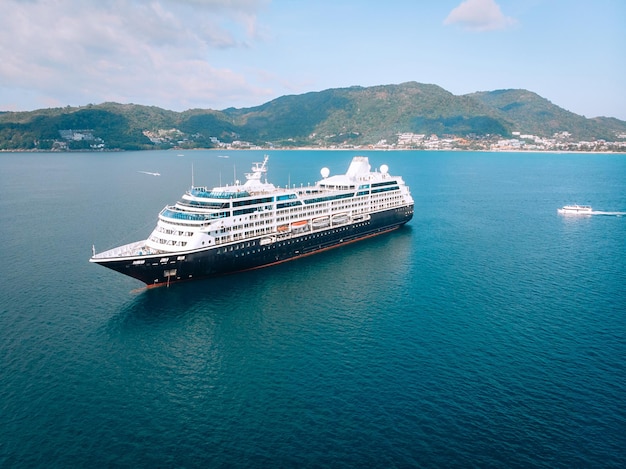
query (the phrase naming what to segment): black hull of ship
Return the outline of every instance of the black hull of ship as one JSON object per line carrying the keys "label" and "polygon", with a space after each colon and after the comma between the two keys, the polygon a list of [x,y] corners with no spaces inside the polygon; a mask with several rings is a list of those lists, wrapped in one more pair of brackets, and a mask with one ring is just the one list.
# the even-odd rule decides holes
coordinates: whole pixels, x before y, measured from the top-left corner
{"label": "black hull of ship", "polygon": [[211,277],[263,267],[284,262],[380,234],[399,228],[413,217],[413,206],[406,206],[372,214],[369,220],[331,227],[323,230],[308,231],[298,235],[294,234],[273,235],[277,240],[268,244],[264,244],[261,237],[192,252],[163,254],[156,256],[146,256],[123,259],[99,260],[101,265],[144,282],[149,287],[167,285],[171,283]]}

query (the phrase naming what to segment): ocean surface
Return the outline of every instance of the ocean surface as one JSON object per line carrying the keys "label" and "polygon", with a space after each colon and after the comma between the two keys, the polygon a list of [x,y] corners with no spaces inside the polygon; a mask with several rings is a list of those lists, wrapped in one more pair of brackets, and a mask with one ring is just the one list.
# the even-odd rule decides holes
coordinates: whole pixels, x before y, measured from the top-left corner
{"label": "ocean surface", "polygon": [[385,164],[410,185],[416,204],[414,220],[400,230],[303,259],[252,272],[146,290],[140,282],[88,262],[93,246],[99,251],[149,236],[161,208],[176,201],[192,182],[213,186],[239,179],[264,152],[172,151],[112,153],[0,153],[0,468],[17,467],[551,467],[626,468],[626,216],[563,217],[556,209],[569,203],[590,204],[595,210],[626,212],[626,155],[430,152],[270,151],[268,180],[278,185],[314,183],[325,165],[335,174],[345,172],[353,155],[366,154],[374,168]]}

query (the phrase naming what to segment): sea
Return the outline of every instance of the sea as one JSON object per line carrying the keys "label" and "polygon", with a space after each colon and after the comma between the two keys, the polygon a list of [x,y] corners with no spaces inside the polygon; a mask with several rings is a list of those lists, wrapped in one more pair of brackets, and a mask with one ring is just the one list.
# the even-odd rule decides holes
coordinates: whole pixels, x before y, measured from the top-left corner
{"label": "sea", "polygon": [[[626,468],[626,154],[436,152],[420,151],[254,151],[200,150],[84,153],[0,153],[0,467],[299,468],[335,467],[512,468]],[[400,230],[287,263],[243,273],[149,289],[133,279],[88,262],[92,253],[148,237],[162,208],[177,201],[191,185],[221,186],[240,179],[268,152],[268,180],[278,186],[305,186],[318,180],[323,166],[333,174],[344,173],[354,155],[368,156],[373,169],[388,164],[390,174],[403,176],[415,199],[415,217]],[[576,202],[615,215],[561,216],[556,209]]]}

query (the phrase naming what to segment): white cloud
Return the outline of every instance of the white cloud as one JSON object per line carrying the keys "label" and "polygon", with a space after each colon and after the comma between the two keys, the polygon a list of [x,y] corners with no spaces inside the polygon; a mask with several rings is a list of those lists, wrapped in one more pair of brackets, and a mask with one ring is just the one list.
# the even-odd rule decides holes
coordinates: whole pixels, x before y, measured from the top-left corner
{"label": "white cloud", "polygon": [[504,29],[516,24],[516,20],[503,14],[498,4],[493,0],[466,0],[453,9],[444,21],[445,25],[457,23],[469,30],[476,31],[489,31],[493,30]]}
{"label": "white cloud", "polygon": [[251,47],[259,38],[255,15],[265,2],[261,0],[4,0],[0,22],[0,109],[11,109],[13,96],[27,94],[37,96],[43,106],[96,103],[111,100],[155,105],[180,110],[189,107],[227,107],[234,97],[243,94],[265,96],[269,91],[251,85],[240,73],[212,65],[211,56],[222,49]]}

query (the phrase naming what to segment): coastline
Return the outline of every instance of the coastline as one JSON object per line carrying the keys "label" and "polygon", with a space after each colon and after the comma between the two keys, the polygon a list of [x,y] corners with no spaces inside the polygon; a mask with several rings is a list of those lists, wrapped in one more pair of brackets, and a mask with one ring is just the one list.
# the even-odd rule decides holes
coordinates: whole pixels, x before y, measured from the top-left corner
{"label": "coastline", "polygon": [[201,148],[179,149],[175,148],[159,149],[126,150],[122,149],[78,150],[66,150],[62,151],[54,150],[46,150],[38,149],[34,150],[16,149],[11,150],[5,149],[0,149],[0,154],[21,153],[50,153],[54,154],[71,153],[125,153],[159,151],[193,152],[202,151],[238,152],[245,151],[341,151],[351,152],[371,151],[380,152],[456,152],[479,153],[523,153],[570,154],[622,154],[626,155],[626,147],[624,151],[604,150],[541,150],[535,149],[531,150],[517,149],[463,149],[457,148],[445,149],[441,148],[429,149],[407,148],[364,148],[360,147],[348,148],[330,148],[308,147],[278,148],[254,147],[256,148]]}

